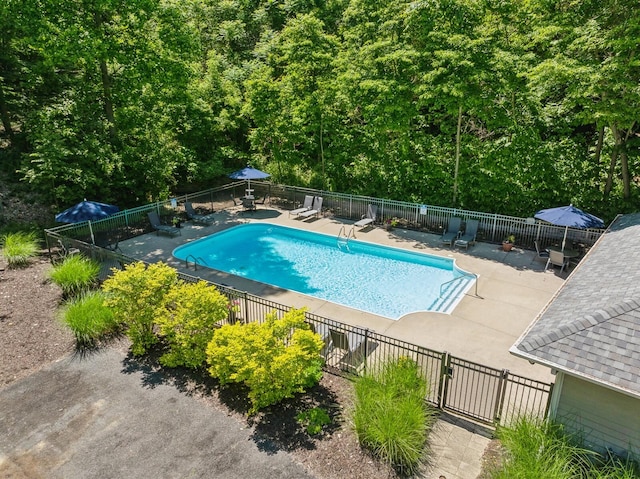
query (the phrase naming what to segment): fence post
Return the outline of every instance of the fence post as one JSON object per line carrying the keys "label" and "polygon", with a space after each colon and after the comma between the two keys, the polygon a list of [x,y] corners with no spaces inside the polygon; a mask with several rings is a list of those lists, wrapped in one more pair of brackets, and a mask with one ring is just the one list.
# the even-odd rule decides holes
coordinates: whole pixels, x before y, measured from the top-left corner
{"label": "fence post", "polygon": [[364,337],[365,335],[364,344],[364,356],[363,373],[366,374],[367,370],[368,347],[369,331],[368,327],[367,329],[366,327]]}
{"label": "fence post", "polygon": [[440,376],[439,381],[438,402],[438,406],[440,409],[444,409],[446,400],[446,396],[448,391],[449,379],[452,373],[450,365],[450,354],[446,351],[442,353],[441,360]]}
{"label": "fence post", "polygon": [[245,320],[245,324],[247,324],[250,322],[249,319],[249,305],[248,296],[246,291],[243,291],[242,294],[244,302],[245,312],[246,315]]}
{"label": "fence post", "polygon": [[494,410],[494,421],[495,425],[499,425],[502,415],[508,380],[509,370],[503,369],[500,375],[500,379],[498,384],[498,388],[496,396],[496,402]]}

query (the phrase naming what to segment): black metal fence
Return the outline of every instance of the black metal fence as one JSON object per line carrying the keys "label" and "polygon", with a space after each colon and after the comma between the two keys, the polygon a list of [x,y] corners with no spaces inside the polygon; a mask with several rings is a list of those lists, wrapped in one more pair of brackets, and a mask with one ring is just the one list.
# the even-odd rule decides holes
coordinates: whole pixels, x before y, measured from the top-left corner
{"label": "black metal fence", "polygon": [[[491,425],[508,424],[520,414],[546,415],[553,385],[513,374],[508,371],[489,367],[382,335],[368,329],[353,326],[306,312],[306,320],[324,342],[323,355],[328,369],[357,375],[380,367],[387,361],[406,357],[415,361],[428,379],[430,388],[426,400],[439,408]],[[377,204],[380,222],[390,217],[401,218],[399,226],[435,233],[441,232],[453,216],[480,219],[479,241],[500,241],[506,234],[513,233],[519,238],[518,244],[526,246],[537,240],[543,245],[562,239],[565,230],[525,219],[366,197],[254,182],[255,196],[264,198],[274,206],[286,209],[296,208],[307,194],[323,197],[324,213],[351,220],[358,219],[367,212],[367,204]],[[182,213],[184,201],[189,201],[202,210],[212,211],[232,206],[243,192],[245,183],[241,182],[123,211],[103,220],[62,226],[44,231],[50,251],[57,247],[64,253],[77,251],[102,262],[101,279],[107,278],[113,268],[119,269],[136,260],[119,253],[118,242],[152,231],[146,214],[153,210],[166,221]],[[237,311],[229,311],[228,323],[263,321],[266,314],[273,312],[280,318],[290,307],[223,285],[213,285],[237,305]],[[592,246],[603,230],[569,230],[568,239]],[[184,281],[199,281],[203,279],[179,273]]]}
{"label": "black metal fence", "polygon": [[[350,325],[307,312],[306,320],[313,330],[320,335],[324,343],[322,351],[326,368],[330,371],[357,375],[375,371],[389,361],[405,358],[414,360],[430,383],[426,400],[439,408],[491,425],[508,424],[522,413],[542,417],[547,414],[552,384],[547,383],[512,374],[508,371],[493,368],[452,356],[446,352],[439,352],[380,334],[368,329]],[[262,322],[267,314],[272,313],[281,318],[291,307],[223,285],[210,283],[236,305],[225,321],[231,324],[237,322]],[[49,231],[48,240],[64,242],[66,251],[77,251],[102,263],[101,279],[106,278],[114,269],[122,269],[126,264],[137,261],[118,252],[77,240],[66,238]],[[179,279],[190,282],[204,281],[200,278],[179,272]]]}

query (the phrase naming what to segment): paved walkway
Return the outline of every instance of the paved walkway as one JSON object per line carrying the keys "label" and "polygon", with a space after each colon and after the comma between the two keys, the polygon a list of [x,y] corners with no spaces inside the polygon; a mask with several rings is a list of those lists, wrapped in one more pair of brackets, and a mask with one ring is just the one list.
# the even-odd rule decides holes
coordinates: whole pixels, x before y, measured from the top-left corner
{"label": "paved walkway", "polygon": [[[394,320],[346,308],[321,300],[236,277],[228,274],[199,268],[197,273],[204,278],[296,307],[306,306],[311,312],[351,324],[370,328],[382,334],[440,351],[447,351],[456,356],[499,369],[504,369],[531,378],[549,382],[554,381],[548,369],[528,363],[509,354],[508,350],[554,295],[568,275],[555,269],[544,271],[545,262],[537,258],[535,252],[515,248],[510,252],[504,252],[498,245],[481,243],[463,250],[441,245],[437,235],[397,229],[389,232],[377,227],[357,233],[357,239],[455,258],[458,266],[479,276],[476,296],[473,289],[462,299],[452,314],[430,313],[416,313]],[[329,217],[304,222],[289,218],[287,211],[265,208],[250,214],[234,210],[218,212],[219,222],[211,226],[184,225],[181,236],[171,238],[153,234],[119,243],[124,253],[149,262],[164,261],[183,271],[194,274],[193,265],[185,271],[184,263],[170,257],[173,248],[188,241],[214,233],[231,225],[255,221],[264,221],[316,231],[337,236],[342,226],[352,224]],[[432,436],[432,462],[424,478],[475,479],[480,472],[483,451],[489,443],[491,432],[482,426],[448,415],[442,415]]]}
{"label": "paved walkway", "polygon": [[262,440],[256,441],[252,431],[233,418],[212,408],[179,390],[177,386],[164,384],[155,374],[115,349],[107,348],[95,354],[82,357],[69,356],[31,375],[0,390],[0,477],[16,479],[119,479],[200,478],[223,479],[246,478],[283,479],[313,479],[302,466],[292,460],[291,456]]}

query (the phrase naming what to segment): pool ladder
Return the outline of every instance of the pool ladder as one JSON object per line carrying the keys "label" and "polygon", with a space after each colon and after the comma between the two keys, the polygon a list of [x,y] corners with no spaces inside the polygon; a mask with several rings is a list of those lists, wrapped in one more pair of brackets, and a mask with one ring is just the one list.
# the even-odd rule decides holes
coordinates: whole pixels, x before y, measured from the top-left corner
{"label": "pool ladder", "polygon": [[[337,243],[339,248],[342,243],[344,243],[347,248],[347,250],[349,250],[348,245],[349,238],[352,237],[355,239],[355,234],[353,226],[352,229],[347,233],[345,224],[343,225],[339,231],[337,238]],[[344,233],[344,238],[343,236]]]}
{"label": "pool ladder", "polygon": [[205,260],[201,257],[195,257],[195,256],[191,254],[186,257],[185,262],[185,268],[188,269],[189,265],[189,259],[191,258],[193,262],[194,266],[194,270],[197,270],[197,266],[200,262],[202,264],[200,265],[208,266]]}

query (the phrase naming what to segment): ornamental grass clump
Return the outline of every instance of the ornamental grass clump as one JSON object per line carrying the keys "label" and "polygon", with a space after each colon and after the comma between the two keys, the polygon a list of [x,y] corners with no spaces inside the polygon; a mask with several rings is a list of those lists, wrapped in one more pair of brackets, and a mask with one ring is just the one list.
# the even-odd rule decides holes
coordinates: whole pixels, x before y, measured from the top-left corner
{"label": "ornamental grass clump", "polygon": [[2,248],[2,254],[10,268],[26,266],[32,258],[36,255],[39,250],[39,245],[37,237],[34,232],[16,232],[3,235],[0,241]]}
{"label": "ornamental grass clump", "polygon": [[61,288],[65,297],[70,297],[78,295],[89,290],[97,285],[100,269],[100,264],[93,260],[78,254],[78,255],[67,256],[62,262],[55,265],[49,274],[50,279]]}
{"label": "ornamental grass clump", "polygon": [[71,329],[75,336],[78,347],[93,347],[100,339],[115,334],[118,330],[120,326],[112,311],[104,302],[105,297],[105,293],[101,291],[90,291],[72,299],[63,306],[60,313],[63,323]]}
{"label": "ornamental grass clump", "polygon": [[359,377],[355,383],[355,405],[352,414],[353,423],[359,442],[377,457],[393,466],[400,474],[409,475],[416,473],[423,464],[428,435],[436,416],[435,409],[428,405],[425,400],[428,392],[428,384],[415,362],[406,358],[401,358],[384,364],[379,371]]}
{"label": "ornamental grass clump", "polygon": [[604,457],[581,446],[581,438],[566,434],[562,425],[546,420],[524,416],[517,419],[512,426],[498,428],[497,435],[505,451],[503,461],[490,472],[491,479],[509,479],[513,478],[532,479],[544,478],[549,479],[640,479],[640,471],[637,464],[630,460],[624,460],[612,455]]}

